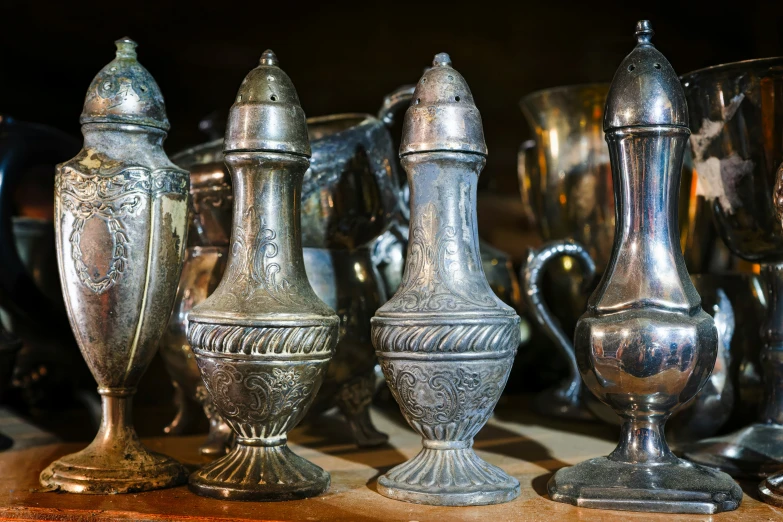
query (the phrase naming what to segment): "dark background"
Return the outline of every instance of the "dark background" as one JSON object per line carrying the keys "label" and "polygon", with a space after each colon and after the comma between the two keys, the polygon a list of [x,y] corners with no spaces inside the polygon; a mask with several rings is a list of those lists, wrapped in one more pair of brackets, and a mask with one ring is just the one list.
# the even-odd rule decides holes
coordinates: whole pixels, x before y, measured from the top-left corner
{"label": "dark background", "polygon": [[257,62],[264,49],[272,47],[295,84],[308,117],[341,112],[376,112],[384,95],[402,83],[415,83],[436,52],[450,52],[455,67],[467,78],[483,117],[490,156],[481,187],[516,195],[516,150],[530,132],[518,108],[518,99],[531,91],[557,85],[611,80],[616,67],[634,45],[633,33],[636,20],[649,18],[656,32],[654,42],[680,74],[702,67],[730,61],[783,54],[783,2],[742,1],[738,2],[609,2],[587,1],[503,2],[455,0],[437,4],[390,2],[338,3],[289,1],[140,1],[52,2],[5,0],[0,1],[0,114],[51,125],[76,135],[83,96],[94,75],[114,57],[114,40],[127,35],[138,42],[139,61],[156,77],[166,100],[172,128],[166,147],[170,153],[205,140],[197,122],[213,110],[227,110],[243,77]]}

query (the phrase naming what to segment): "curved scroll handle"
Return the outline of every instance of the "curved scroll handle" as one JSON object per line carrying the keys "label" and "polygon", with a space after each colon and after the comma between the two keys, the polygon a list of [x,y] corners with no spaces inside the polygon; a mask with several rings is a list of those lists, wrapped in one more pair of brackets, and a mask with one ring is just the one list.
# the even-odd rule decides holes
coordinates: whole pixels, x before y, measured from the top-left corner
{"label": "curved scroll handle", "polygon": [[377,114],[377,118],[381,121],[388,127],[393,126],[400,111],[407,108],[410,104],[415,89],[415,85],[404,85],[399,87],[384,97],[382,105]]}
{"label": "curved scroll handle", "polygon": [[[415,84],[402,85],[384,97],[383,102],[377,114],[377,118],[389,129],[394,125],[400,112],[404,112],[410,104],[412,99],[415,88]],[[395,170],[398,172],[399,190],[399,210],[401,220],[406,224],[410,219],[410,191],[406,176],[401,166],[397,162]]]}
{"label": "curved scroll handle", "polygon": [[[713,431],[704,435],[706,437],[712,436],[729,418],[734,402],[733,384],[729,374],[732,359],[731,344],[736,325],[734,311],[731,303],[723,288],[717,287],[715,291],[715,302],[712,307],[714,321],[718,334],[718,351],[715,365],[708,382],[712,383],[712,390],[705,385],[692,402],[685,405],[683,409],[696,402],[705,403],[704,410],[699,412],[703,424],[715,426]],[[708,410],[709,414],[705,414]]]}
{"label": "curved scroll handle", "polygon": [[531,250],[521,274],[524,287],[523,297],[538,322],[544,329],[548,336],[553,340],[567,360],[569,364],[568,386],[561,390],[564,399],[569,399],[575,403],[579,401],[581,386],[581,378],[574,351],[573,343],[567,336],[557,321],[552,315],[544,300],[541,286],[547,265],[553,260],[565,256],[574,257],[579,263],[585,275],[584,287],[588,287],[596,273],[595,263],[585,248],[572,240],[561,240],[547,243],[537,250]]}
{"label": "curved scroll handle", "polygon": [[47,126],[16,121],[4,115],[0,115],[0,264],[3,268],[0,272],[0,299],[3,305],[20,313],[29,318],[44,318],[51,323],[70,331],[66,315],[57,309],[38,287],[27,271],[17,251],[12,224],[13,206],[13,194],[25,170],[32,165],[52,165],[51,176],[45,176],[41,182],[54,183],[54,165],[75,156],[80,148],[80,141],[61,131]]}

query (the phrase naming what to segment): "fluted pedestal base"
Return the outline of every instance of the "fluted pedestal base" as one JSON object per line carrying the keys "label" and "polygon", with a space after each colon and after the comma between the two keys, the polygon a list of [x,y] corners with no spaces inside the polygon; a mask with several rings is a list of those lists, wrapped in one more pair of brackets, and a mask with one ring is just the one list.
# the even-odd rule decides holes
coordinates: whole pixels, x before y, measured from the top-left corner
{"label": "fluted pedestal base", "polygon": [[484,461],[476,455],[470,446],[459,449],[438,449],[425,447],[416,457],[392,469],[378,480],[378,490],[382,495],[397,500],[421,504],[449,506],[487,505],[507,502],[517,497],[520,493],[520,484],[516,479],[506,474],[503,470]]}
{"label": "fluted pedestal base", "polygon": [[773,424],[754,424],[735,432],[724,436],[707,439],[687,446],[683,452],[686,458],[700,464],[721,470],[735,477],[754,479],[760,479],[783,470],[783,425]]}
{"label": "fluted pedestal base", "polygon": [[603,456],[558,471],[548,482],[548,492],[552,500],[587,508],[650,512],[712,514],[738,508],[742,498],[742,489],[727,474],[680,460],[650,464],[633,464],[614,461]]}
{"label": "fluted pedestal base", "polygon": [[146,449],[136,440],[114,451],[105,451],[107,446],[94,443],[79,452],[65,456],[49,465],[40,475],[41,484],[48,488],[74,493],[93,494],[115,494],[140,492],[181,485],[187,481],[188,472],[183,466],[173,459]]}
{"label": "fluted pedestal base", "polygon": [[220,499],[251,501],[276,501],[301,499],[318,495],[324,492],[330,486],[330,475],[324,470],[292,452],[286,445],[266,446],[251,446],[239,442],[228,454],[195,472],[189,477],[189,489],[200,495]]}

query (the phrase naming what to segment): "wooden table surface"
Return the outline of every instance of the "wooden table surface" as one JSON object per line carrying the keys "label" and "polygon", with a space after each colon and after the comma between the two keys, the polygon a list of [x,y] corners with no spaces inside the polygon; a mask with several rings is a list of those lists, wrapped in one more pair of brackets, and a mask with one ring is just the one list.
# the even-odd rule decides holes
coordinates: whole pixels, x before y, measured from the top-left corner
{"label": "wooden table surface", "polygon": [[[38,475],[53,459],[82,448],[85,444],[62,443],[8,450],[0,454],[0,520],[132,520],[137,521],[268,520],[336,521],[361,520],[384,521],[548,521],[574,520],[595,521],[623,520],[630,521],[783,521],[783,512],[756,500],[754,483],[742,484],[746,494],[738,511],[709,516],[697,515],[657,515],[642,513],[589,510],[550,501],[546,494],[546,484],[553,471],[588,458],[606,454],[614,448],[615,428],[599,424],[550,421],[529,413],[513,398],[504,398],[494,417],[477,438],[475,446],[479,454],[490,463],[500,466],[521,481],[521,497],[507,504],[461,508],[443,508],[410,504],[388,499],[376,493],[376,480],[382,473],[416,454],[421,442],[396,412],[375,410],[373,416],[377,426],[391,436],[389,446],[373,449],[359,449],[352,444],[343,423],[333,417],[325,417],[293,431],[290,438],[293,451],[331,472],[332,486],[325,495],[307,500],[272,503],[226,502],[197,496],[184,487],[130,495],[96,496],[38,491]],[[196,451],[204,436],[145,438],[150,449],[171,455],[194,468],[205,461]]]}

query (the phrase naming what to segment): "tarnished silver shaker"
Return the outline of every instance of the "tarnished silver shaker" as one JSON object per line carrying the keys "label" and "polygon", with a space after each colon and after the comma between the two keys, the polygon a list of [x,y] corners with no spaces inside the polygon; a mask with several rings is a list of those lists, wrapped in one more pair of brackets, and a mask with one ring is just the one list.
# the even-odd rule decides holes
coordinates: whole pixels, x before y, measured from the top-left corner
{"label": "tarnished silver shaker", "polygon": [[338,316],[315,295],[306,275],[301,241],[300,210],[302,180],[308,166],[311,152],[305,117],[294,86],[271,51],[265,51],[257,67],[245,77],[231,109],[224,144],[224,157],[232,178],[234,208],[228,264],[216,291],[189,313],[188,337],[207,389],[218,412],[237,434],[235,447],[226,455],[189,476],[190,489],[198,494],[222,499],[266,501],[302,498],[320,494],[328,488],[331,478],[326,471],[293,453],[286,444],[287,434],[305,415],[321,385],[338,338]]}
{"label": "tarnished silver shaker", "polygon": [[509,501],[520,494],[519,481],[478,457],[472,449],[473,438],[489,418],[505,386],[520,339],[518,315],[493,294],[484,275],[479,248],[476,215],[476,187],[487,154],[480,114],[465,80],[452,66],[448,54],[436,54],[432,68],[426,71],[418,83],[404,121],[400,155],[411,186],[411,219],[407,260],[402,282],[394,297],[379,309],[372,321],[372,337],[386,380],[407,421],[423,437],[423,449],[417,456],[389,471],[378,480],[378,491],[387,497],[410,502],[448,506],[492,504]]}

